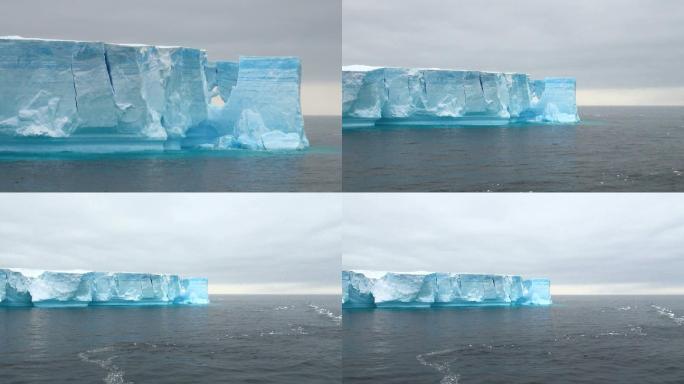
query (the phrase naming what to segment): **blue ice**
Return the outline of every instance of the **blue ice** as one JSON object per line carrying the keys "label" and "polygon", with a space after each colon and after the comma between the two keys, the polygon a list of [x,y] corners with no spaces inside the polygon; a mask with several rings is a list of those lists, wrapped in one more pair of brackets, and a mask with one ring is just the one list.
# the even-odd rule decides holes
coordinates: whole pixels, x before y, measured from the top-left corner
{"label": "blue ice", "polygon": [[579,121],[576,103],[576,84],[574,78],[547,78],[543,80],[532,80],[527,74],[453,70],[373,67],[355,65],[342,68],[343,102],[343,123],[345,127],[391,124],[420,125],[505,125],[513,123],[575,123]]}
{"label": "blue ice", "polygon": [[297,57],[241,57],[239,62],[209,61],[204,50],[190,48],[148,45],[0,37],[0,151],[61,151],[100,152],[153,150],[157,151],[196,147],[217,149],[246,148],[258,150],[296,150],[305,148],[309,145],[304,130],[300,101],[301,65]]}
{"label": "blue ice", "polygon": [[51,271],[20,269],[0,269],[0,307],[26,306],[45,307],[70,307],[135,305],[140,306],[186,304],[209,304],[208,280],[204,278],[182,278],[177,275],[138,273],[118,273],[79,271]]}
{"label": "blue ice", "polygon": [[508,275],[436,273],[428,272],[401,273],[374,271],[342,271],[343,308],[416,308],[482,306],[514,306],[551,305],[550,284],[549,279],[524,279],[520,276]]}

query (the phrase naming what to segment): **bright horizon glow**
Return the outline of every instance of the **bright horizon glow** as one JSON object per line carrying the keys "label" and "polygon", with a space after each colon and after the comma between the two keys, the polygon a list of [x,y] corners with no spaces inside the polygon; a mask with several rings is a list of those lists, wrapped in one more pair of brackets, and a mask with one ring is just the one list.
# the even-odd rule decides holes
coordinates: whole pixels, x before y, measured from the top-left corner
{"label": "bright horizon glow", "polygon": [[210,284],[208,288],[210,294],[220,294],[243,295],[251,294],[258,295],[341,295],[341,286],[333,286],[298,284],[294,283],[290,284],[277,283],[255,284]]}
{"label": "bright horizon glow", "polygon": [[630,296],[639,295],[649,296],[658,295],[684,295],[684,287],[653,287],[646,284],[603,284],[581,285],[554,285],[551,280],[551,292],[552,296],[556,295],[560,296],[565,295],[578,295],[585,296],[608,295]]}
{"label": "bright horizon glow", "polygon": [[684,106],[684,87],[634,88],[628,88],[582,89],[580,84],[578,84],[577,91],[577,102],[578,106],[678,106]]}

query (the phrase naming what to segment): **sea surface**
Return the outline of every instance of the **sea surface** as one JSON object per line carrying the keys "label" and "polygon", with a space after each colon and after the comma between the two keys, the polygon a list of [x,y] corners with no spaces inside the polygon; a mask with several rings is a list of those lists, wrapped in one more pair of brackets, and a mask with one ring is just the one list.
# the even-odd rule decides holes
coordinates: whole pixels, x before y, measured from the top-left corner
{"label": "sea surface", "polygon": [[0,191],[126,192],[253,191],[279,192],[300,191],[341,191],[341,124],[339,116],[306,116],[305,128],[311,147],[303,151],[273,152],[239,150],[217,151],[206,150],[178,151],[161,153],[93,154],[66,153],[43,155],[17,154],[0,154]]}
{"label": "sea surface", "polygon": [[344,384],[363,383],[449,384],[498,383],[612,383],[631,384],[684,382],[684,296],[555,296],[553,305],[548,307],[489,308],[405,310],[343,310],[343,380]]}
{"label": "sea surface", "polygon": [[380,127],[343,129],[343,191],[636,191],[684,191],[684,107],[583,107],[579,111],[582,122],[577,125],[533,125],[502,127]]}
{"label": "sea surface", "polygon": [[212,296],[209,306],[143,307],[109,307],[70,309],[0,308],[0,383],[101,383],[112,384],[135,383],[276,383],[280,384],[339,383],[341,372],[340,296]]}

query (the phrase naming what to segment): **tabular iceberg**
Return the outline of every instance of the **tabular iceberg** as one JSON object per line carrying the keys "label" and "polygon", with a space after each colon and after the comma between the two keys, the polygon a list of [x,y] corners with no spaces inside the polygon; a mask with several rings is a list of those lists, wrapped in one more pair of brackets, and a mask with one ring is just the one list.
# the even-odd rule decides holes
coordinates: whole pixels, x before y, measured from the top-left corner
{"label": "tabular iceberg", "polygon": [[300,102],[301,64],[297,57],[240,57],[239,62],[209,61],[204,50],[178,47],[57,40],[29,39],[18,37],[0,37],[0,151],[79,151],[102,152],[196,148],[245,148],[261,150],[294,150],[309,147],[304,131]]}
{"label": "tabular iceberg", "polygon": [[524,279],[520,276],[508,275],[464,274],[420,272],[405,273],[366,271],[342,271],[342,308],[419,308],[442,307],[491,306],[517,306],[548,305],[552,303],[550,292],[550,281],[546,279]]}
{"label": "tabular iceberg", "polygon": [[141,306],[187,304],[209,304],[208,280],[204,278],[182,278],[176,275],[137,273],[119,273],[76,271],[49,271],[18,269],[0,269],[0,307],[75,307],[98,306]]}
{"label": "tabular iceberg", "polygon": [[576,83],[574,78],[547,78],[543,80],[531,80],[527,74],[433,69],[391,68],[354,65],[342,67],[343,104],[342,108],[343,126],[347,127],[392,124],[415,125],[504,125],[514,123],[579,123],[576,102]]}

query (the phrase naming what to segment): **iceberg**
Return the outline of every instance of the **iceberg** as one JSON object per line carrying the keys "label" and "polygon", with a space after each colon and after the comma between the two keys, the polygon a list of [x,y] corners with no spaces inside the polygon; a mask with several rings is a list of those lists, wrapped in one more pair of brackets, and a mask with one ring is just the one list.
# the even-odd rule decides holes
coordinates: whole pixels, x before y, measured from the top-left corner
{"label": "iceberg", "polygon": [[413,272],[409,273],[369,271],[342,271],[342,308],[419,308],[442,307],[499,306],[544,306],[552,304],[549,279],[524,279],[520,276],[510,275],[462,274],[431,272]]}
{"label": "iceberg", "polygon": [[80,152],[157,151],[193,148],[272,150],[301,150],[309,145],[304,129],[300,100],[301,64],[297,57],[240,57],[239,61],[209,61],[204,50],[194,48],[26,38],[10,36],[0,38],[0,151],[21,152],[75,151]]}
{"label": "iceberg", "polygon": [[500,125],[532,123],[567,124],[580,122],[576,104],[576,83],[574,78],[549,77],[542,80],[532,80],[528,74],[455,70],[379,67],[354,65],[342,67],[343,110],[343,127],[352,127],[382,125],[456,125],[461,126]]}
{"label": "iceberg", "polygon": [[208,281],[205,277],[182,278],[176,275],[141,273],[93,272],[89,271],[48,271],[24,269],[6,269],[0,269],[0,307],[76,307],[99,306],[146,306],[196,304],[209,304]]}

